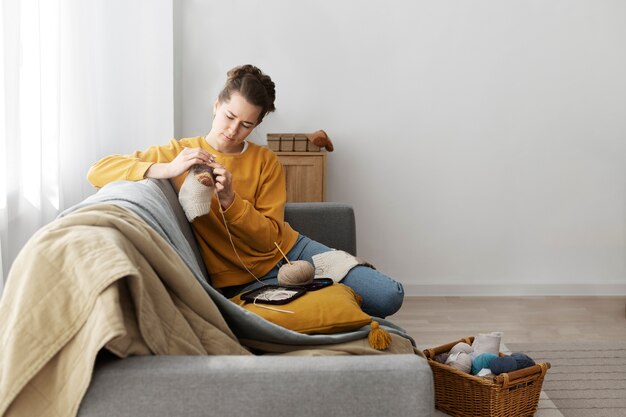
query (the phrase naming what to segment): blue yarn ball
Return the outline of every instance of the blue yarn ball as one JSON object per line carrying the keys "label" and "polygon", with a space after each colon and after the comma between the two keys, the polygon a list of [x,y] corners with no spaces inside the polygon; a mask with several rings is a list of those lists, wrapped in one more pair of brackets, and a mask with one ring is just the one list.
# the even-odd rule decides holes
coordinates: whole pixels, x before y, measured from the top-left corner
{"label": "blue yarn ball", "polygon": [[492,353],[483,353],[476,356],[473,360],[471,373],[474,375],[478,374],[483,368],[490,368],[491,363],[494,359],[498,357],[498,356]]}
{"label": "blue yarn ball", "polygon": [[512,353],[510,356],[514,358],[517,364],[517,369],[523,369],[535,365],[535,361],[527,355],[523,353],[517,352],[516,353]]}
{"label": "blue yarn ball", "polygon": [[518,369],[517,361],[513,357],[509,356],[502,356],[496,358],[492,360],[490,367],[492,373],[498,375],[502,373],[506,373],[514,371]]}

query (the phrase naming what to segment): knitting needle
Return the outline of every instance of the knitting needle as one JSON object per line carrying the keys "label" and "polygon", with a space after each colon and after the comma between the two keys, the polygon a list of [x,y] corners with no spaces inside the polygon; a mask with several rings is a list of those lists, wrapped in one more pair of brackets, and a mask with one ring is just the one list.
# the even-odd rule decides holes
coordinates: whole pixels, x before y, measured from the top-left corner
{"label": "knitting needle", "polygon": [[278,243],[274,242],[275,245],[285,259],[288,263],[289,265],[293,265],[291,263],[284,253],[277,244]]}

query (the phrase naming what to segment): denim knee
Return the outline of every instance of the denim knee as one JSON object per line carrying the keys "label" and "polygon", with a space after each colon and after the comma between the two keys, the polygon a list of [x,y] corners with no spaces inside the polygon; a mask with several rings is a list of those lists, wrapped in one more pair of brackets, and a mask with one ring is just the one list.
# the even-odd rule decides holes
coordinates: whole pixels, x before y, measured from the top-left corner
{"label": "denim knee", "polygon": [[394,282],[394,285],[386,286],[383,291],[379,292],[377,295],[376,300],[368,300],[364,297],[362,308],[364,312],[372,316],[382,318],[395,314],[402,306],[404,298],[404,290],[402,284],[398,282]]}
{"label": "denim knee", "polygon": [[341,282],[342,283],[352,288],[356,293],[362,297],[363,301],[361,306],[364,312],[373,316],[383,318],[393,314],[398,311],[402,304],[404,297],[403,285],[377,270],[363,265],[358,265],[349,271]]}

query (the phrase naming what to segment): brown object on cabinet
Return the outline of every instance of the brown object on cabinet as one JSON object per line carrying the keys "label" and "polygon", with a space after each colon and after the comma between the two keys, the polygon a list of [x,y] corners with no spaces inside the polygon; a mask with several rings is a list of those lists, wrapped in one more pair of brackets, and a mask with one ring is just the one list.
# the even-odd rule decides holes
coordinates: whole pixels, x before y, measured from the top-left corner
{"label": "brown object on cabinet", "polygon": [[320,202],[325,201],[325,174],[326,152],[323,151],[319,152],[275,152],[283,166],[286,179],[287,197],[287,202]]}

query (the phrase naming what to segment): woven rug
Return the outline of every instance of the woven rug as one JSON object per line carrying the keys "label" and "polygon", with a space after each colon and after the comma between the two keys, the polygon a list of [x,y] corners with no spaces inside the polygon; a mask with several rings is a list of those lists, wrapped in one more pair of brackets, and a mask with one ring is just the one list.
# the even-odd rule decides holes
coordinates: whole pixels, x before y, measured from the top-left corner
{"label": "woven rug", "polygon": [[512,352],[524,352],[538,362],[550,362],[551,366],[544,380],[542,396],[536,416],[541,417],[563,416],[568,417],[626,417],[626,342],[568,343],[548,344],[526,343],[506,343],[508,350]]}

